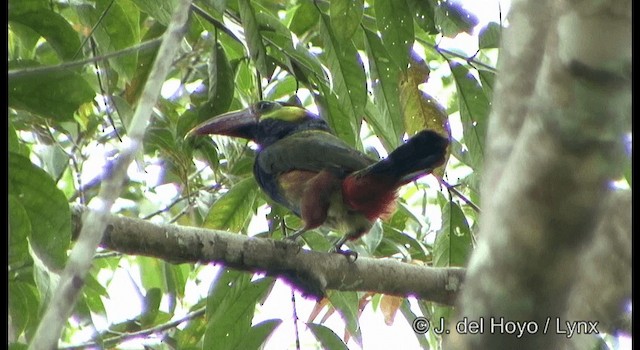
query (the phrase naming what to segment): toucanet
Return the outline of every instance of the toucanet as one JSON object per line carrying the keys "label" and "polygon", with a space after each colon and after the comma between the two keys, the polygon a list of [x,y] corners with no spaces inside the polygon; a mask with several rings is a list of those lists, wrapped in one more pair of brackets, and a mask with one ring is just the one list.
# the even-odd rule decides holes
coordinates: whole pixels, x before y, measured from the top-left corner
{"label": "toucanet", "polygon": [[260,187],[272,200],[286,207],[302,219],[304,225],[293,237],[323,225],[345,235],[334,246],[339,252],[346,240],[355,240],[368,232],[378,218],[388,216],[393,212],[399,187],[428,174],[445,162],[448,139],[431,130],[424,130],[413,136],[382,160],[375,160],[350,146],[335,135],[324,119],[301,107],[281,102],[260,101],[246,109],[227,113],[210,119],[193,128],[186,136],[214,134],[244,138],[254,141],[258,146],[253,172]]}

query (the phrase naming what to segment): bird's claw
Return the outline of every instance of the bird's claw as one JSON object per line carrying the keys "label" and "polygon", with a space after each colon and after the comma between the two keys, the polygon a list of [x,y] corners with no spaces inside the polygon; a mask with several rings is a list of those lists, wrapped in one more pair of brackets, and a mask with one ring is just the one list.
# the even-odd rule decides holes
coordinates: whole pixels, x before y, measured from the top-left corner
{"label": "bird's claw", "polygon": [[350,250],[344,250],[340,248],[341,247],[336,245],[331,248],[329,252],[331,253],[335,253],[340,254],[346,257],[348,261],[348,262],[353,263],[357,260],[358,256],[358,253],[354,251]]}
{"label": "bird's claw", "polygon": [[346,257],[349,263],[353,263],[357,260],[358,256],[358,253],[354,251],[348,250],[337,250],[336,253],[343,255]]}

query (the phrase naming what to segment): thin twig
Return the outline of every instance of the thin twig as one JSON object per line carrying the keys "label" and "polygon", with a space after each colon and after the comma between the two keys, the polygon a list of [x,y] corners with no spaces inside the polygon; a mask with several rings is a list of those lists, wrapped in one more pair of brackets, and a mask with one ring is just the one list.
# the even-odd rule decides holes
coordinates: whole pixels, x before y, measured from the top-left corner
{"label": "thin twig", "polygon": [[134,332],[121,334],[121,335],[105,339],[99,344],[96,342],[90,342],[69,346],[61,347],[58,349],[67,350],[83,349],[101,345],[104,346],[111,346],[132,339],[140,337],[145,337],[156,333],[160,333],[176,327],[182,323],[203,316],[206,310],[206,306],[190,313],[179,319],[172,321],[150,328]]}
{"label": "thin twig", "polygon": [[90,64],[94,62],[127,55],[134,52],[146,50],[160,45],[163,37],[159,37],[134,46],[100,56],[88,58],[83,60],[67,62],[58,65],[22,68],[22,69],[11,70],[7,73],[9,79],[33,75],[65,70]]}
{"label": "thin twig", "polygon": [[481,211],[479,207],[463,194],[455,188],[455,185],[451,185],[441,177],[436,177],[440,183],[444,185],[447,189],[448,190],[453,193],[462,200],[474,210],[478,213],[482,212]]}

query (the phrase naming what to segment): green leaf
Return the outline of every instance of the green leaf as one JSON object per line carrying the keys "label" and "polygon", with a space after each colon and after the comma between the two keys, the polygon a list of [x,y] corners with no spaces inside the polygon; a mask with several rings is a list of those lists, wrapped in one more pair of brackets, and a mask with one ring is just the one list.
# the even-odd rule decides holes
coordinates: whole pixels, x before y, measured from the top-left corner
{"label": "green leaf", "polygon": [[69,165],[69,156],[62,148],[59,144],[50,145],[44,146],[40,154],[41,159],[43,163],[43,169],[50,174],[52,178],[59,178]]}
{"label": "green leaf", "polygon": [[207,120],[213,116],[218,115],[228,110],[233,100],[234,92],[234,73],[228,60],[222,45],[218,41],[215,46],[209,62],[209,75],[208,79],[209,87],[208,96],[209,100],[198,109],[198,121],[201,122]]}
{"label": "green leaf", "polygon": [[163,295],[160,288],[152,288],[147,290],[147,292],[144,298],[143,310],[140,316],[140,325],[144,328],[148,327],[153,325],[157,316],[158,316],[160,303]]}
{"label": "green leaf", "polygon": [[32,285],[18,281],[11,281],[8,285],[8,313],[11,318],[11,322],[14,333],[16,339],[20,338],[20,335],[24,332],[29,339],[39,322],[38,313],[39,300],[36,289]]}
{"label": "green leaf", "polygon": [[[128,103],[133,104],[137,101],[144,87],[156,56],[159,46],[159,45],[138,52],[137,66],[133,77],[131,77],[125,89],[124,96]],[[152,26],[148,28],[142,39],[143,42],[149,41],[159,37],[163,34],[166,29],[166,27],[155,21]]]}
{"label": "green leaf", "polygon": [[172,132],[163,125],[157,125],[148,127],[145,133],[144,138],[144,148],[145,152],[149,152],[158,151],[164,152],[168,154],[173,154],[177,151],[177,147],[175,143],[175,138]]}
{"label": "green leaf", "polygon": [[214,52],[211,56],[211,60],[209,64],[209,103],[218,106],[215,110],[212,110],[210,115],[217,115],[229,109],[233,100],[233,95],[234,85],[233,78],[234,72],[220,43],[216,43]]}
{"label": "green leaf", "polygon": [[[101,54],[114,52],[134,46],[140,42],[139,15],[139,10],[129,1],[125,0],[117,1],[103,0],[97,2],[95,7],[87,5],[77,7],[78,14],[84,25],[88,27],[94,28],[93,37],[97,43]],[[128,80],[133,79],[136,73],[137,61],[137,51],[132,53],[114,58],[108,59],[114,69]]]}
{"label": "green leaf", "polygon": [[176,7],[178,0],[132,0],[135,5],[143,12],[148,14],[160,22],[162,25],[167,26],[170,22],[173,11]]}
{"label": "green leaf", "polygon": [[46,0],[9,0],[8,3],[9,15],[15,15],[38,10],[43,9],[49,9],[50,3]]}
{"label": "green leaf", "polygon": [[310,323],[305,323],[309,328],[313,334],[321,343],[323,349],[340,350],[340,349],[349,350],[345,343],[341,340],[339,336],[337,335],[329,328],[320,324]]}
{"label": "green leaf", "polygon": [[63,193],[58,189],[50,176],[40,168],[36,167],[26,157],[10,152],[9,161],[9,194],[14,195],[26,211],[30,221],[32,230],[29,239],[35,253],[49,268],[58,269],[63,267],[67,256],[66,252],[69,247],[71,235],[71,215],[67,201]]}
{"label": "green leaf", "polygon": [[290,63],[285,65],[285,68],[299,80],[303,83],[309,85],[311,80],[315,80],[325,84],[329,84],[329,79],[316,55],[311,54],[303,45],[299,44],[293,45],[290,37],[285,40],[287,40],[286,44],[281,40],[275,40],[278,39],[268,33],[265,33],[265,38],[286,56]]}
{"label": "green leaf", "polygon": [[460,64],[450,61],[449,64],[456,84],[458,95],[458,101],[463,131],[464,143],[467,147],[470,153],[471,167],[476,171],[481,169],[484,157],[484,148],[488,118],[491,106],[489,101],[482,88],[476,79],[467,68]]}
{"label": "green leaf", "polygon": [[346,325],[347,330],[361,348],[362,346],[362,336],[358,318],[359,308],[359,298],[357,292],[331,291],[328,296],[332,306],[336,309],[343,319]]}
{"label": "green leaf", "polygon": [[381,34],[384,43],[391,58],[400,69],[405,70],[409,62],[408,59],[410,50],[413,44],[414,38],[413,18],[408,5],[405,0],[375,0],[374,6],[377,22],[377,27]]}
{"label": "green leaf", "polygon": [[[73,120],[73,115],[80,106],[93,100],[95,93],[81,75],[67,70],[27,75],[10,78],[8,86],[9,100],[9,107],[24,110],[49,118],[55,119],[59,121],[68,121]],[[9,62],[10,69],[26,68],[36,66],[33,61]]]}
{"label": "green leaf", "polygon": [[16,195],[9,194],[9,201],[8,205],[9,213],[9,224],[8,241],[9,245],[8,254],[8,262],[10,265],[19,263],[22,264],[27,263],[30,258],[28,251],[27,237],[32,233],[30,219],[26,210]]}
{"label": "green leaf", "polygon": [[490,22],[479,31],[478,40],[478,45],[479,49],[495,48],[499,48],[500,44],[501,34],[502,29],[498,23],[494,22]]}
{"label": "green leaf", "polygon": [[208,323],[203,342],[203,349],[235,349],[245,339],[250,328],[257,302],[263,299],[275,280],[271,278],[263,278],[250,282],[251,275],[244,272],[238,272],[225,269],[221,271],[213,283],[207,302],[207,315]]}
{"label": "green leaf", "polygon": [[260,74],[264,77],[270,77],[267,59],[266,49],[263,43],[255,13],[250,0],[238,0],[238,4],[240,16],[245,33],[246,43],[248,47],[251,58]]}
{"label": "green leaf", "polygon": [[[235,80],[236,90],[239,94],[239,99],[246,101],[255,101],[259,100],[259,97],[257,89],[258,84],[256,78],[255,69],[250,64],[248,60],[243,59],[239,61],[235,61]],[[234,66],[234,62],[231,61],[232,67]]]}
{"label": "green leaf", "polygon": [[336,127],[336,125],[331,125],[343,140],[353,146],[355,145],[358,138],[361,120],[366,102],[367,102],[366,79],[363,65],[357,52],[355,47],[352,42],[344,43],[339,43],[336,39],[331,28],[329,17],[321,13],[320,28],[320,35],[325,44],[324,51],[326,64],[331,73],[333,85],[332,88],[336,95],[339,108],[347,115],[351,127],[347,130],[342,130]]}
{"label": "green leaf", "polygon": [[272,319],[270,320],[266,320],[257,324],[250,328],[250,329],[237,348],[250,350],[251,349],[261,349],[261,347],[267,340],[271,335],[276,328],[282,323],[282,319]]}
{"label": "green leaf", "polygon": [[484,69],[477,69],[478,75],[484,91],[488,101],[492,101],[493,95],[493,89],[495,85],[495,79],[496,75],[495,72]]}
{"label": "green leaf", "polygon": [[[390,245],[394,248],[385,252],[384,256],[392,255],[396,253],[401,253],[407,258],[414,259],[422,261],[426,261],[429,254],[428,249],[420,242],[408,235],[385,223],[383,223],[384,233],[383,239],[380,246],[386,245]],[[380,248],[378,252],[382,252]]]}
{"label": "green leaf", "polygon": [[434,13],[434,19],[437,27],[444,36],[453,38],[460,33],[465,32],[472,34],[474,28],[478,22],[476,16],[465,10],[458,2],[448,1],[437,1]]}
{"label": "green leaf", "polygon": [[85,284],[83,288],[83,294],[87,305],[90,309],[90,311],[106,318],[106,310],[102,301],[102,297],[107,298],[109,297],[108,293],[104,286],[95,278],[93,274],[88,274],[85,280]]}
{"label": "green leaf", "polygon": [[32,29],[17,22],[12,22],[9,26],[8,37],[8,61],[23,59],[36,59],[36,48],[41,36]]}
{"label": "green leaf", "polygon": [[331,19],[331,23],[333,27],[333,31],[340,42],[346,42],[351,39],[351,38],[360,25],[364,10],[364,0],[335,0],[330,2],[329,14]]}
{"label": "green leaf", "polygon": [[376,250],[380,244],[383,238],[383,230],[381,225],[379,221],[376,221],[370,231],[361,238],[362,242],[366,245],[368,256],[373,256]]}
{"label": "green leaf", "polygon": [[429,35],[439,34],[434,21],[434,5],[431,1],[419,0],[407,0],[407,4],[410,8],[410,12],[415,15],[414,18],[416,24]]}
{"label": "green leaf", "polygon": [[290,30],[297,35],[300,36],[312,29],[319,19],[319,14],[316,10],[314,3],[310,0],[303,0],[298,2],[299,3],[292,17],[291,21],[289,25]]}
{"label": "green leaf", "polygon": [[214,229],[229,230],[233,232],[240,232],[251,217],[253,212],[253,204],[256,199],[258,189],[254,177],[249,177],[237,183],[226,193],[217,200],[212,206],[206,218],[203,226],[207,228]]}
{"label": "green leaf", "polygon": [[320,94],[315,94],[314,99],[319,108],[319,113],[328,123],[338,137],[353,146],[357,145],[359,138],[354,129],[351,116],[346,111],[342,110],[339,100],[335,93],[327,86],[323,84],[319,84]]}
{"label": "green leaf", "polygon": [[383,139],[382,141],[388,151],[395,149],[400,145],[401,137],[404,132],[404,128],[402,108],[400,102],[400,93],[399,89],[400,73],[397,65],[393,64],[387,51],[384,47],[380,38],[369,30],[365,30],[365,45],[369,59],[370,78],[372,82],[375,104],[367,104],[367,112],[377,108],[378,113],[367,113],[367,120],[372,126],[376,134]]}
{"label": "green leaf", "polygon": [[13,124],[10,119],[8,126],[9,126],[8,141],[9,151],[15,153],[22,155],[29,158],[29,150],[26,146],[22,144],[17,135],[16,129],[14,128]]}
{"label": "green leaf", "polygon": [[44,38],[51,46],[60,58],[61,62],[73,59],[81,44],[78,33],[74,30],[66,19],[57,13],[45,8],[39,8],[29,11],[21,12],[9,11],[9,21],[19,23],[30,28]]}
{"label": "green leaf", "polygon": [[442,194],[439,194],[439,200],[442,204],[442,228],[438,231],[434,245],[433,253],[434,257],[433,262],[434,267],[464,266],[472,249],[472,243],[471,232],[465,216],[460,207],[454,202],[446,200]]}

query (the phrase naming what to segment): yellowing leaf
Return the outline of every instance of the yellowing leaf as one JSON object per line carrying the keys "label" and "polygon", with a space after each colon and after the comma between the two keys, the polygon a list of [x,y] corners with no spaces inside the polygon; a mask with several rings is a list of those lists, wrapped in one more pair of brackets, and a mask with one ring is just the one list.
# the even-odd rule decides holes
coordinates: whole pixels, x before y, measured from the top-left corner
{"label": "yellowing leaf", "polygon": [[380,302],[380,308],[384,316],[385,324],[389,326],[393,325],[394,320],[397,312],[401,304],[402,304],[403,298],[395,296],[387,295],[383,295]]}
{"label": "yellowing leaf", "polygon": [[[401,75],[400,86],[400,99],[403,113],[405,128],[409,136],[426,129],[433,130],[441,134],[451,140],[451,134],[448,123],[448,115],[444,107],[436,100],[433,97],[419,89],[419,85],[426,82],[429,76],[429,69],[424,61],[412,57],[410,66],[406,73]],[[434,171],[436,175],[442,176],[446,161],[445,164]],[[446,158],[449,158],[449,150]]]}

